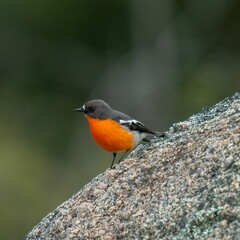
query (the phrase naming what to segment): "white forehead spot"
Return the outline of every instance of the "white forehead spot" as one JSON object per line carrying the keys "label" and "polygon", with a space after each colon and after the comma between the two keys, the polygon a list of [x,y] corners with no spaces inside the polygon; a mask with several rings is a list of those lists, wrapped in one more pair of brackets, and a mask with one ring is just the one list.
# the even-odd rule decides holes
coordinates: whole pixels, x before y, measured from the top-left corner
{"label": "white forehead spot", "polygon": [[83,104],[82,109],[85,110],[85,105],[84,106]]}

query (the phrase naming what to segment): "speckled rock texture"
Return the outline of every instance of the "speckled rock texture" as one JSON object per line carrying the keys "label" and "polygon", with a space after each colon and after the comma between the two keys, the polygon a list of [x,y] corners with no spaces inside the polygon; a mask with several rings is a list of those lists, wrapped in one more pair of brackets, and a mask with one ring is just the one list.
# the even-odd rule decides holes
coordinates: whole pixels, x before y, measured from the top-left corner
{"label": "speckled rock texture", "polygon": [[99,175],[72,197],[48,215],[28,233],[26,239],[104,239],[108,240],[121,239],[214,239],[240,239],[240,93],[237,93],[212,107],[204,109],[199,113],[182,122],[173,125],[166,134],[165,138],[155,138],[149,143],[140,145],[121,163]]}

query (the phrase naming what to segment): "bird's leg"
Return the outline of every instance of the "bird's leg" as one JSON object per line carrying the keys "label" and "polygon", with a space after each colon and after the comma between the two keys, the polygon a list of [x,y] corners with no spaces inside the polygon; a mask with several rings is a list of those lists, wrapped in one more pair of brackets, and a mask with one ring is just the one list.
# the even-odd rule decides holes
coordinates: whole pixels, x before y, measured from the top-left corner
{"label": "bird's leg", "polygon": [[131,151],[130,150],[126,150],[122,156],[119,160],[118,163],[120,163],[125,156],[127,152]]}
{"label": "bird's leg", "polygon": [[113,158],[110,168],[112,169],[114,162],[115,159],[117,154],[115,151],[113,154]]}

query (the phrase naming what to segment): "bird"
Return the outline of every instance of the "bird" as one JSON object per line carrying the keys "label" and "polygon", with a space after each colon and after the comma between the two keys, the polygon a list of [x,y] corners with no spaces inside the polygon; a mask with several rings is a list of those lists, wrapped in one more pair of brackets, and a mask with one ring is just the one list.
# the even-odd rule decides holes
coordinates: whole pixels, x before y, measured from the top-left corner
{"label": "bird", "polygon": [[[142,122],[138,121],[123,113],[114,109],[108,104],[104,101],[99,99],[95,99],[86,102],[82,107],[74,109],[75,111],[80,112],[84,114],[89,124],[89,128],[92,136],[97,144],[101,146],[104,149],[113,154],[112,162],[110,167],[112,170],[117,153],[121,151],[125,151],[124,155],[129,151],[133,149],[142,141],[149,141],[145,137],[157,135],[163,137],[165,133],[160,134],[148,129]],[[122,158],[120,158],[118,163],[120,162]]]}

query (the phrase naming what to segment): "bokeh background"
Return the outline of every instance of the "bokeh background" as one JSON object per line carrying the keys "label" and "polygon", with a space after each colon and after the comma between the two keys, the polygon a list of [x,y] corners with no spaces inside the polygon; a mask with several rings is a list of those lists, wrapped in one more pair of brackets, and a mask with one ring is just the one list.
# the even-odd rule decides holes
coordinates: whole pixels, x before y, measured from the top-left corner
{"label": "bokeh background", "polygon": [[44,216],[70,197],[94,177],[109,167],[112,156],[96,145],[90,137],[86,120],[78,113],[73,112],[74,108],[79,107],[88,100],[95,98],[102,98],[114,107],[144,122],[150,129],[165,131],[175,122],[183,120],[205,107],[209,106],[239,90],[240,84],[240,0],[163,0],[159,1],[149,0],[121,0],[117,1],[105,0],[81,1],[37,0],[33,1],[1,0],[0,5],[0,239],[22,239],[32,227],[40,221]]}

